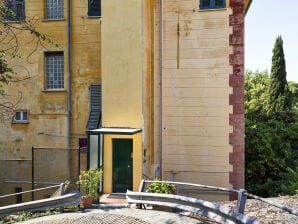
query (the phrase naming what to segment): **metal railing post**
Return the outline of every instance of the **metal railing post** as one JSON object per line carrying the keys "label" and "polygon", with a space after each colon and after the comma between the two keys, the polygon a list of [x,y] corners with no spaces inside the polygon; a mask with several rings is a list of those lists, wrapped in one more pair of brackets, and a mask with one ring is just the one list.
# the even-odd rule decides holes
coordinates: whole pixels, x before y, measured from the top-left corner
{"label": "metal railing post", "polygon": [[[65,192],[64,189],[65,191],[65,183],[61,183],[59,189],[59,196],[63,196]],[[62,205],[60,208],[60,212],[63,212],[64,211],[64,207]]]}
{"label": "metal railing post", "polygon": [[[142,178],[139,190],[139,192],[144,192],[145,188],[145,180],[143,179]],[[142,204],[137,204],[137,208],[142,209],[143,206],[144,208],[146,207]]]}
{"label": "metal railing post", "polygon": [[237,208],[237,212],[241,214],[244,214],[246,200],[247,198],[247,194],[246,196],[247,191],[244,189],[240,189],[238,195]]}
{"label": "metal railing post", "polygon": [[146,180],[142,179],[140,185],[139,192],[144,192],[145,186],[145,181]]}
{"label": "metal railing post", "polygon": [[34,201],[34,190],[33,192],[34,188],[34,180],[35,182],[34,177],[34,146],[32,146],[32,151],[31,166],[31,173],[32,177],[30,178],[32,178],[31,182],[32,180],[31,187],[31,191],[32,189],[31,196],[31,201]]}

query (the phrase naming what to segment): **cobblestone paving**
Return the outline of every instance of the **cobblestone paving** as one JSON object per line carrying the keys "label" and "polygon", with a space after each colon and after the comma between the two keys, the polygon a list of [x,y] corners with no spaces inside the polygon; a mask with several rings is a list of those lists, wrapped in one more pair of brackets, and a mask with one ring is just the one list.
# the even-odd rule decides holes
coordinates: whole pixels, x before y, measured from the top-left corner
{"label": "cobblestone paving", "polygon": [[49,220],[45,221],[35,222],[37,224],[52,224],[50,223],[59,224],[109,224],[119,223],[128,224],[149,224],[149,223],[137,218],[121,215],[106,213],[97,213],[99,214],[88,215],[78,218],[73,218],[75,219],[70,218],[55,220]]}
{"label": "cobblestone paving", "polygon": [[91,216],[85,217],[83,217],[73,222],[74,224],[85,223],[95,224],[98,223],[106,224],[121,223],[141,224],[149,224],[149,223],[137,218],[122,215],[112,214],[114,215],[110,214],[104,213],[103,214],[99,214]]}
{"label": "cobblestone paving", "polygon": [[108,206],[106,207],[101,206],[90,209],[87,209],[83,212],[66,213],[55,215],[42,217],[22,222],[24,224],[73,224],[73,223],[77,224],[81,223],[92,224],[119,224],[158,224],[162,223],[171,224],[199,224],[206,223],[186,216],[182,214],[159,211],[153,210],[138,209],[123,207],[114,207]]}

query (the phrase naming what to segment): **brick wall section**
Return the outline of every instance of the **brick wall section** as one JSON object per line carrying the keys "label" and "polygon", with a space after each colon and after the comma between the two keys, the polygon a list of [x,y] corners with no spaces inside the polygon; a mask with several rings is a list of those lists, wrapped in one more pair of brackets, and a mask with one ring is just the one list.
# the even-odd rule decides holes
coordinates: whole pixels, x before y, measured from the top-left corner
{"label": "brick wall section", "polygon": [[230,153],[229,160],[230,163],[233,167],[233,171],[229,173],[230,182],[233,186],[234,189],[244,188],[244,167],[245,163],[244,158],[244,93],[244,15],[245,17],[244,8],[244,0],[230,0],[230,6],[233,10],[233,14],[231,14],[229,19],[229,23],[232,28],[233,32],[230,36],[229,40],[230,44],[233,48],[233,52],[230,56],[230,64],[233,68],[233,71],[229,78],[229,85],[233,88],[233,92],[234,93],[230,94],[229,102],[233,107],[233,112],[234,113],[230,114],[229,121],[230,125],[233,127],[233,131],[229,137],[229,142],[232,146],[234,150]]}

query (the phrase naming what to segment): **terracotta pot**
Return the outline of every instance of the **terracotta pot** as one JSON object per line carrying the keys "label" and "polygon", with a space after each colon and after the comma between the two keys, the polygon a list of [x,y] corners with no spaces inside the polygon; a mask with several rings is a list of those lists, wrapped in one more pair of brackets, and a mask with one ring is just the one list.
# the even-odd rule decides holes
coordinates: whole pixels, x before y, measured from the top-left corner
{"label": "terracotta pot", "polygon": [[82,204],[84,208],[91,208],[92,207],[93,197],[86,196],[82,196],[81,198]]}

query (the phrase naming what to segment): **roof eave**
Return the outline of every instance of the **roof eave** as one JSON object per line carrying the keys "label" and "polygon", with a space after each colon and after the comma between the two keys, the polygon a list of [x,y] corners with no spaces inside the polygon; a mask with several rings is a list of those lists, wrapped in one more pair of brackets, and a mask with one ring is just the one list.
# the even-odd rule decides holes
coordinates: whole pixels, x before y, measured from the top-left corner
{"label": "roof eave", "polygon": [[245,15],[247,13],[253,0],[245,0]]}

